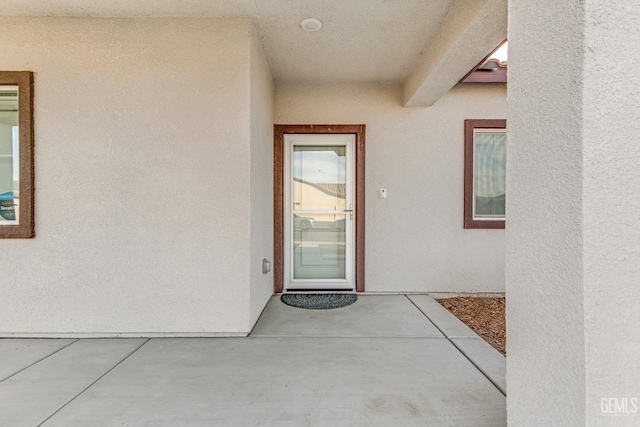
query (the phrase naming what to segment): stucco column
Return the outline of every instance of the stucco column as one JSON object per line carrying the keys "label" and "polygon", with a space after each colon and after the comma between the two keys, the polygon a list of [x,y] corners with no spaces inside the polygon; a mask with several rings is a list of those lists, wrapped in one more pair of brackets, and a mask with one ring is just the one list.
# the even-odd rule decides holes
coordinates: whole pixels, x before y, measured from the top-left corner
{"label": "stucco column", "polygon": [[507,401],[509,425],[517,426],[563,425],[615,426],[640,425],[640,72],[640,0],[509,0],[508,171],[506,245],[507,333]]}

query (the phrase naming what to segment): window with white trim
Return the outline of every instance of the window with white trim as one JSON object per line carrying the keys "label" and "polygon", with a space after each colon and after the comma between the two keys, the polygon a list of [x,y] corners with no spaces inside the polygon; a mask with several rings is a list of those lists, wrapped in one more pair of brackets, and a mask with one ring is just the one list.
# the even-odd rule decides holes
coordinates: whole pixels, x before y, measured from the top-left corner
{"label": "window with white trim", "polygon": [[506,120],[465,120],[465,175],[464,228],[472,229],[485,228],[504,228],[505,224],[506,170]]}

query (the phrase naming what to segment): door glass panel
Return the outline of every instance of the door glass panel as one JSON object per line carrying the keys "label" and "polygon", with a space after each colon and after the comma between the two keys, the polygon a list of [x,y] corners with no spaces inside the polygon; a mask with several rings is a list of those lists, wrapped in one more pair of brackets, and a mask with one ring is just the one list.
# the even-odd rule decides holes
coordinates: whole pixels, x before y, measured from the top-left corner
{"label": "door glass panel", "polygon": [[293,157],[293,184],[292,189],[294,210],[345,210],[346,180],[346,146],[316,146],[302,145],[294,146]]}
{"label": "door glass panel", "polygon": [[506,171],[506,131],[476,131],[474,135],[474,191],[475,205],[474,218],[505,218]]}
{"label": "door glass panel", "polygon": [[345,279],[346,269],[345,244],[345,228],[346,214],[294,214],[293,229],[294,279]]}
{"label": "door glass panel", "polygon": [[18,109],[18,88],[15,86],[0,86],[0,225],[13,225],[18,224],[19,216],[19,154]]}

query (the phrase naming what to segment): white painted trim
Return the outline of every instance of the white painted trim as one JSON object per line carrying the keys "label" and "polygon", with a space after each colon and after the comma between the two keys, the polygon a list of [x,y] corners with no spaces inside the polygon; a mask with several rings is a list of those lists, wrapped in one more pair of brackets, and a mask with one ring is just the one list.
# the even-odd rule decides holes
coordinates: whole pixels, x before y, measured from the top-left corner
{"label": "white painted trim", "polygon": [[[283,139],[284,159],[284,265],[283,289],[285,293],[290,289],[338,289],[355,290],[356,286],[355,279],[355,226],[356,218],[355,211],[356,207],[355,194],[355,134],[285,134]],[[293,169],[292,154],[294,145],[345,145],[347,158],[346,169],[346,187],[345,202],[346,206],[352,205],[354,210],[353,215],[353,220],[345,221],[345,229],[346,247],[345,251],[346,261],[346,279],[340,279],[313,280],[307,279],[293,279],[293,253],[291,245],[293,230],[292,211],[292,183]],[[295,211],[300,214],[309,213],[335,213],[340,211],[310,210]],[[339,212],[346,216],[350,214]]]}
{"label": "white painted trim", "polygon": [[506,221],[506,215],[498,216],[490,216],[476,217],[476,206],[475,183],[476,150],[475,139],[476,134],[481,133],[504,133],[506,139],[506,128],[473,128],[472,153],[473,151],[472,166],[473,170],[472,175],[472,217],[473,221]]}

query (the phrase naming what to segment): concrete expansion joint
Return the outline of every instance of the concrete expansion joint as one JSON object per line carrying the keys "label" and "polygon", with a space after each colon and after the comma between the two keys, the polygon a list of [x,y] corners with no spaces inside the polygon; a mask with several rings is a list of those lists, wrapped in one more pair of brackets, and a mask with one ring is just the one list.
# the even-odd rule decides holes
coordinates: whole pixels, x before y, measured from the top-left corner
{"label": "concrete expansion joint", "polygon": [[[0,385],[0,401],[4,402],[0,425],[62,426],[75,425],[144,425],[164,420],[183,420],[182,424],[221,420],[230,425],[255,425],[264,421],[264,408],[274,408],[271,425],[307,424],[309,420],[323,420],[318,424],[327,424],[326,407],[332,407],[330,423],[401,425],[448,424],[503,425],[506,420],[505,397],[498,389],[504,368],[480,340],[457,340],[458,350],[405,296],[363,296],[358,303],[342,310],[296,310],[273,297],[250,338],[228,338],[208,339],[174,338],[29,340],[19,339],[0,342],[0,359],[7,362],[0,369],[0,379],[40,359],[47,358]],[[445,331],[464,336],[464,330],[456,331],[456,319],[427,295],[410,297]],[[475,351],[489,362],[487,376],[494,375],[499,381],[488,381],[485,375],[459,351]],[[464,403],[447,399],[452,395],[477,396]],[[347,401],[354,391],[360,396],[356,403]],[[292,393],[300,398],[301,405],[291,404]],[[309,370],[322,373],[309,382]],[[334,388],[340,381],[350,385],[346,388]],[[313,408],[306,404],[308,398],[314,400]],[[67,350],[50,355],[65,345]],[[383,411],[372,412],[374,406]],[[285,406],[286,412],[276,412]]]}
{"label": "concrete expansion joint", "polygon": [[[115,369],[126,360],[135,353],[147,343],[151,340],[147,338],[138,346],[128,353],[120,360],[109,369],[107,370],[94,381],[62,405],[55,411],[52,413],[40,423],[39,423],[37,427],[40,427],[64,408],[97,383],[103,378]],[[78,341],[77,339],[74,343]]]}
{"label": "concrete expansion joint", "polygon": [[[450,343],[454,347],[459,351],[461,355],[465,358],[477,369],[501,392],[506,397],[506,386],[504,378],[504,374],[495,373],[495,365],[502,366],[505,362],[505,358],[498,352],[494,350],[495,354],[474,348],[462,348],[456,341],[476,342],[483,345],[490,346],[480,336],[459,336],[447,335],[443,327],[431,318],[438,318],[438,316],[429,316],[416,302],[406,295],[405,296],[433,325]],[[442,313],[448,314],[447,319],[456,318],[442,307],[438,307],[438,309],[442,308]],[[439,305],[431,296],[430,303],[434,303]]]}
{"label": "concrete expansion joint", "polygon": [[75,343],[79,341],[79,339],[76,339],[68,344],[61,347],[39,359],[17,371],[9,375],[4,378],[0,379],[0,383],[1,383],[7,380],[37,364],[59,352],[67,348]]}

